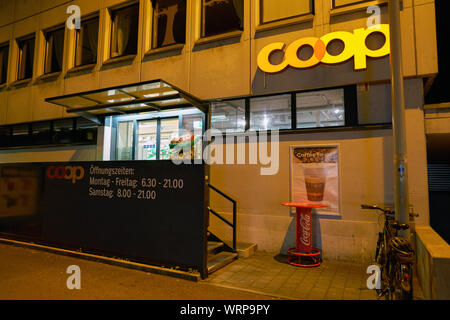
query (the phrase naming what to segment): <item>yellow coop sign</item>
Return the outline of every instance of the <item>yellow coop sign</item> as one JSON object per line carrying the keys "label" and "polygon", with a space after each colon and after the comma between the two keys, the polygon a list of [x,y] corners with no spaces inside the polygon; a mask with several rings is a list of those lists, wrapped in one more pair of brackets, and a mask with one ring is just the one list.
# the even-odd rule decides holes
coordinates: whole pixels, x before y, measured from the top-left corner
{"label": "yellow coop sign", "polygon": [[[319,38],[313,37],[307,37],[296,40],[287,46],[284,53],[284,60],[278,64],[272,64],[269,58],[272,53],[278,50],[283,51],[285,47],[285,42],[278,42],[272,43],[264,47],[259,53],[257,59],[257,65],[263,71],[269,73],[274,73],[279,72],[290,66],[298,69],[313,67],[321,62],[327,64],[337,64],[348,60],[354,57],[354,66],[355,70],[367,69],[367,57],[379,58],[390,54],[389,27],[388,23],[379,25],[375,25],[366,29],[362,28],[353,30],[353,33],[344,31],[334,32],[325,35]],[[385,42],[380,49],[372,50],[367,47],[366,40],[369,35],[376,32],[382,33],[385,38]],[[344,49],[339,55],[332,55],[327,52],[327,45],[333,40],[341,40],[344,44]],[[304,46],[309,46],[313,48],[314,52],[308,60],[302,60],[297,56],[298,50]]]}

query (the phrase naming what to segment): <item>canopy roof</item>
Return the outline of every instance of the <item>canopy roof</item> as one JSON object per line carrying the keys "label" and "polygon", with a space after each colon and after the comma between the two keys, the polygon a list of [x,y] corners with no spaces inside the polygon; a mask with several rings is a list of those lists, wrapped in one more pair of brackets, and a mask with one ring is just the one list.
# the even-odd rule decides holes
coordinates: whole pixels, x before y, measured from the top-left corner
{"label": "canopy roof", "polygon": [[136,113],[150,111],[157,111],[194,106],[206,114],[207,108],[205,102],[187,93],[164,81],[159,79],[145,82],[90,91],[49,98],[46,99],[47,102],[59,105],[65,107],[68,113],[75,113],[92,119],[100,116]]}

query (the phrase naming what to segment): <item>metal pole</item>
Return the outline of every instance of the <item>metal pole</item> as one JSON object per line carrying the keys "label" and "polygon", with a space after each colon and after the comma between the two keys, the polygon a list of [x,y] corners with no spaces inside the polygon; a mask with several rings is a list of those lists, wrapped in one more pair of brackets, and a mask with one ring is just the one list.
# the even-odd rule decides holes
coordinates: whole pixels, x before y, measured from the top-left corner
{"label": "metal pole", "polygon": [[[408,190],[407,167],[406,136],[405,131],[405,107],[402,62],[401,34],[400,15],[400,0],[389,0],[389,12],[390,40],[391,54],[390,58],[391,80],[392,119],[393,132],[394,174],[395,218],[400,223],[409,223],[409,203]],[[402,236],[409,238],[409,230],[405,230],[398,233]]]}

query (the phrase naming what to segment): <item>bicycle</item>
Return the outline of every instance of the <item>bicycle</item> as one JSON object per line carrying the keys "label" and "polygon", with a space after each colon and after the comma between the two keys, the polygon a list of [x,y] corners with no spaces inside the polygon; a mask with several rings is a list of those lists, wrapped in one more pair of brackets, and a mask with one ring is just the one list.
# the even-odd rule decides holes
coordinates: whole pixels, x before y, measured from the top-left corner
{"label": "bicycle", "polygon": [[414,251],[409,240],[398,236],[398,230],[405,230],[409,228],[409,224],[401,224],[395,220],[394,211],[389,209],[383,209],[377,206],[361,204],[362,209],[378,210],[382,212],[385,219],[383,231],[378,234],[377,246],[375,254],[375,262],[379,265],[381,272],[381,287],[376,290],[379,297],[383,296],[388,300],[412,300],[413,296],[413,288],[412,284],[413,270]]}

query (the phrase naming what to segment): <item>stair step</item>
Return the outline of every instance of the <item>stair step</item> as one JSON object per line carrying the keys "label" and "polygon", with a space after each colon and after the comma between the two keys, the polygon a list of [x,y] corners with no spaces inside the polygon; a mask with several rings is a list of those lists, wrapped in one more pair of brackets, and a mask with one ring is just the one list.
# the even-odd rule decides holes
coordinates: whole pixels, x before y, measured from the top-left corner
{"label": "stair step", "polygon": [[235,260],[238,256],[238,254],[224,251],[212,256],[211,255],[211,259],[208,259],[208,273],[210,274],[214,272]]}
{"label": "stair step", "polygon": [[223,247],[224,243],[223,242],[209,241],[208,240],[207,247],[207,251],[208,255],[213,254],[217,251],[216,250],[222,247]]}

